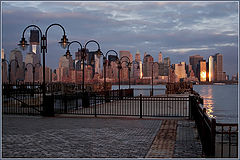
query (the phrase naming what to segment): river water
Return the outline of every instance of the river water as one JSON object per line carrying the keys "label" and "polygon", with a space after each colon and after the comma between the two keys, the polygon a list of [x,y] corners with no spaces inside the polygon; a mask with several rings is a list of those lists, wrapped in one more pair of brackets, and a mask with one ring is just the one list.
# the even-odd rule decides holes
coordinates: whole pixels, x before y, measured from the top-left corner
{"label": "river water", "polygon": [[[198,92],[204,99],[204,103],[203,107],[205,107],[210,118],[211,117],[215,117],[217,121],[217,122],[222,123],[220,122],[231,123],[237,123],[238,121],[238,86],[236,85],[194,85],[194,90]],[[131,88],[134,88],[134,96],[137,96],[141,94],[146,96],[150,96],[151,85],[131,85]],[[154,85],[154,95],[164,94],[165,92],[166,86],[164,85]],[[121,85],[121,89],[126,89],[130,86],[126,85]],[[115,90],[118,89],[118,85],[113,85],[111,88]]]}

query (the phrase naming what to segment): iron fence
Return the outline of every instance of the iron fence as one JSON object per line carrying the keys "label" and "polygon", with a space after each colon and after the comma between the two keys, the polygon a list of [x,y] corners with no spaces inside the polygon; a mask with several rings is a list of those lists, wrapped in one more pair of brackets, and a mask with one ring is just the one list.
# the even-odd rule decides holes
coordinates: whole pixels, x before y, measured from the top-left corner
{"label": "iron fence", "polygon": [[105,96],[93,94],[89,94],[89,103],[90,103],[89,107],[84,107],[81,94],[69,95],[54,95],[54,107],[55,113],[59,113],[85,115],[93,115],[95,116],[100,115],[123,116],[127,116],[150,117],[189,117],[189,97],[145,97],[141,95],[137,97],[127,96],[121,96],[123,97],[115,96]]}
{"label": "iron fence", "polygon": [[3,114],[19,114],[36,115],[40,115],[42,108],[43,95],[42,94],[42,85],[38,83],[36,84],[3,84],[2,87],[2,110]]}
{"label": "iron fence", "polygon": [[191,116],[195,121],[201,141],[203,149],[204,154],[208,157],[219,157],[236,158],[238,155],[238,124],[218,123],[216,123],[216,119],[214,118],[209,118],[207,114],[206,113],[206,108],[203,108],[199,105],[202,101],[201,97],[196,96],[190,96],[190,108]]}

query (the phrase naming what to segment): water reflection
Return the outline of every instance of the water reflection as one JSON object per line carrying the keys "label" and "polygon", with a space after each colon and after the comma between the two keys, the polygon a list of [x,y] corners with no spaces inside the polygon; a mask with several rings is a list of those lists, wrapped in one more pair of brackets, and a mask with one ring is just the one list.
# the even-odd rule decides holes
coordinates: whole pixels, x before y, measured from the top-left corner
{"label": "water reflection", "polygon": [[211,118],[215,118],[217,117],[213,115],[214,104],[213,97],[213,91],[211,86],[206,86],[208,87],[204,87],[202,91],[203,93],[201,95],[204,99],[204,107],[206,108],[206,112],[209,117]]}

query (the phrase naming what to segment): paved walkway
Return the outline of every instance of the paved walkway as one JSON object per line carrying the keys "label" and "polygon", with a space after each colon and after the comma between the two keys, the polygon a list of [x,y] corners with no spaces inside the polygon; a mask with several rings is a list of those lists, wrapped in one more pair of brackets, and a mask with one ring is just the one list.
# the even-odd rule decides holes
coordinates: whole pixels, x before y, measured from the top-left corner
{"label": "paved walkway", "polygon": [[[3,125],[2,154],[3,158],[91,158],[95,157],[102,158],[115,158],[119,157],[123,158],[166,157],[200,157],[201,144],[195,143],[196,139],[192,122],[187,120],[159,120],[155,119],[149,120],[144,119],[104,118],[55,118],[23,116],[10,116],[3,115]],[[184,147],[184,143],[191,144],[191,147]],[[191,141],[186,140],[190,136]],[[190,154],[180,154],[184,152],[189,153]]]}

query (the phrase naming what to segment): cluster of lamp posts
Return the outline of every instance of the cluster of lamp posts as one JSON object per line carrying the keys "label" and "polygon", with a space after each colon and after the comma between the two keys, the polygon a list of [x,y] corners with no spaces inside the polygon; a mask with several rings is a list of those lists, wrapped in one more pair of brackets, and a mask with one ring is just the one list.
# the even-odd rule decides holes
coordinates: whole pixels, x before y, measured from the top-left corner
{"label": "cluster of lamp posts", "polygon": [[[118,55],[118,54],[115,50],[111,50],[107,51],[105,55],[101,52],[100,46],[98,42],[94,40],[90,40],[86,42],[84,46],[78,41],[74,40],[74,41],[69,42],[67,36],[66,36],[64,27],[59,24],[55,23],[48,26],[45,32],[45,34],[43,34],[42,30],[36,25],[30,25],[25,28],[23,32],[22,37],[19,44],[18,45],[24,50],[26,49],[29,44],[27,42],[24,37],[24,35],[27,29],[33,27],[38,29],[40,33],[41,39],[40,43],[43,62],[43,89],[43,94],[44,96],[46,92],[45,87],[46,83],[45,82],[45,53],[47,53],[47,34],[49,29],[53,26],[59,26],[63,31],[63,35],[60,42],[59,43],[63,49],[67,48],[67,50],[65,56],[67,57],[72,56],[70,52],[70,45],[74,43],[75,43],[79,44],[80,48],[77,49],[81,51],[81,59],[83,62],[83,67],[82,86],[82,92],[84,92],[84,70],[85,66],[84,66],[87,54],[87,45],[90,43],[96,43],[98,48],[96,52],[97,56],[103,56],[104,76],[104,90],[106,90],[106,73],[107,57],[110,52],[112,52],[116,54],[117,59],[115,62],[117,63],[119,72],[118,71],[119,83],[119,91],[120,89],[120,71],[122,68],[122,64],[126,62],[128,69],[129,73],[131,70],[131,66],[134,62],[138,64],[138,70],[139,68],[139,64],[136,60],[131,62],[129,58],[126,56],[121,57],[119,60]],[[36,63],[34,67],[34,65],[30,63],[32,66],[34,73],[35,71]],[[130,74],[128,74],[129,76],[129,89],[130,87]],[[17,65],[18,67],[18,63],[17,61]],[[29,65],[28,63],[26,66]],[[11,61],[9,64],[10,65]],[[10,75],[9,78],[10,80]],[[34,83],[34,78],[33,81]]]}

